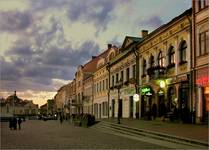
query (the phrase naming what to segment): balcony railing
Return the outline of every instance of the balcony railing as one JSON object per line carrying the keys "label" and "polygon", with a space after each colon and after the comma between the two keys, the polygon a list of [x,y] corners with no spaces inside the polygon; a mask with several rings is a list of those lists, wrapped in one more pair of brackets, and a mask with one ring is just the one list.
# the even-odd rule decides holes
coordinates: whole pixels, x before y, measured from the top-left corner
{"label": "balcony railing", "polygon": [[147,72],[149,76],[151,79],[155,79],[160,78],[165,76],[166,72],[166,68],[161,66],[153,66],[155,67],[151,67],[147,69]]}

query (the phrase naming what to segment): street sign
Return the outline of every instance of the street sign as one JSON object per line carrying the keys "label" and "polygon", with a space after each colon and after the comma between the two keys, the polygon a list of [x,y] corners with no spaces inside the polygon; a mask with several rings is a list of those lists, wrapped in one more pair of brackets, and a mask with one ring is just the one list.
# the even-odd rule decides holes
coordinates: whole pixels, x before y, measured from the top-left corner
{"label": "street sign", "polygon": [[133,100],[137,102],[138,100],[139,102],[139,94],[134,94],[133,96]]}

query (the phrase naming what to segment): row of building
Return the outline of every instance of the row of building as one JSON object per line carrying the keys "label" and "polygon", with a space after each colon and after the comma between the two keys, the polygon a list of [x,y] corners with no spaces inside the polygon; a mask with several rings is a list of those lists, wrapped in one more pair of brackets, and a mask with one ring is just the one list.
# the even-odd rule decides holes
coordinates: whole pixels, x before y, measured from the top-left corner
{"label": "row of building", "polygon": [[[208,117],[209,103],[209,25],[208,27],[209,17],[208,0],[192,0],[192,8],[187,10],[167,23],[150,33],[146,30],[141,31],[142,37],[136,37],[126,36],[123,43],[120,47],[108,43],[107,49],[97,56],[92,56],[91,60],[85,64],[77,67],[74,80],[70,83],[60,88],[54,98],[57,112],[64,112],[67,114],[76,114],[87,113],[94,114],[96,118],[120,117],[127,118],[143,118],[150,114],[153,104],[157,105],[157,116],[162,116],[164,111],[171,112],[178,110],[179,118],[189,122],[199,122],[206,121]],[[134,101],[133,94],[139,94],[139,101]]]}

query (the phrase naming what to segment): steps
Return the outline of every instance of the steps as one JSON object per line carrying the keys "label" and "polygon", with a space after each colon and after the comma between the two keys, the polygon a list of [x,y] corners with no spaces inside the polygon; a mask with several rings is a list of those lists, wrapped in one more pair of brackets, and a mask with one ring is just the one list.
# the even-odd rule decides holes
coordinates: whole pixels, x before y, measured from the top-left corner
{"label": "steps", "polygon": [[186,138],[179,137],[162,133],[141,129],[130,127],[123,125],[109,122],[103,121],[102,121],[91,127],[91,128],[107,133],[123,136],[137,140],[138,140],[159,145],[163,146],[167,146],[169,148],[179,148],[177,149],[183,148],[192,149],[196,148],[200,149],[205,149],[208,147],[208,143],[204,143],[204,142]]}

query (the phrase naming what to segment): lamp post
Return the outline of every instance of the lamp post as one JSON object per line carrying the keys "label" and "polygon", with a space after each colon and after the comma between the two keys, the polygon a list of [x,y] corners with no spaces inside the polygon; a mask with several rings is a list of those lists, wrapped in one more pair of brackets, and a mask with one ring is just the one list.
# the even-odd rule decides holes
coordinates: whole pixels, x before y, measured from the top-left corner
{"label": "lamp post", "polygon": [[118,91],[118,113],[117,120],[119,125],[120,123],[120,119],[122,115],[121,101],[120,96],[120,90],[122,86],[122,82],[123,84],[122,79],[121,79],[116,83],[116,87]]}

